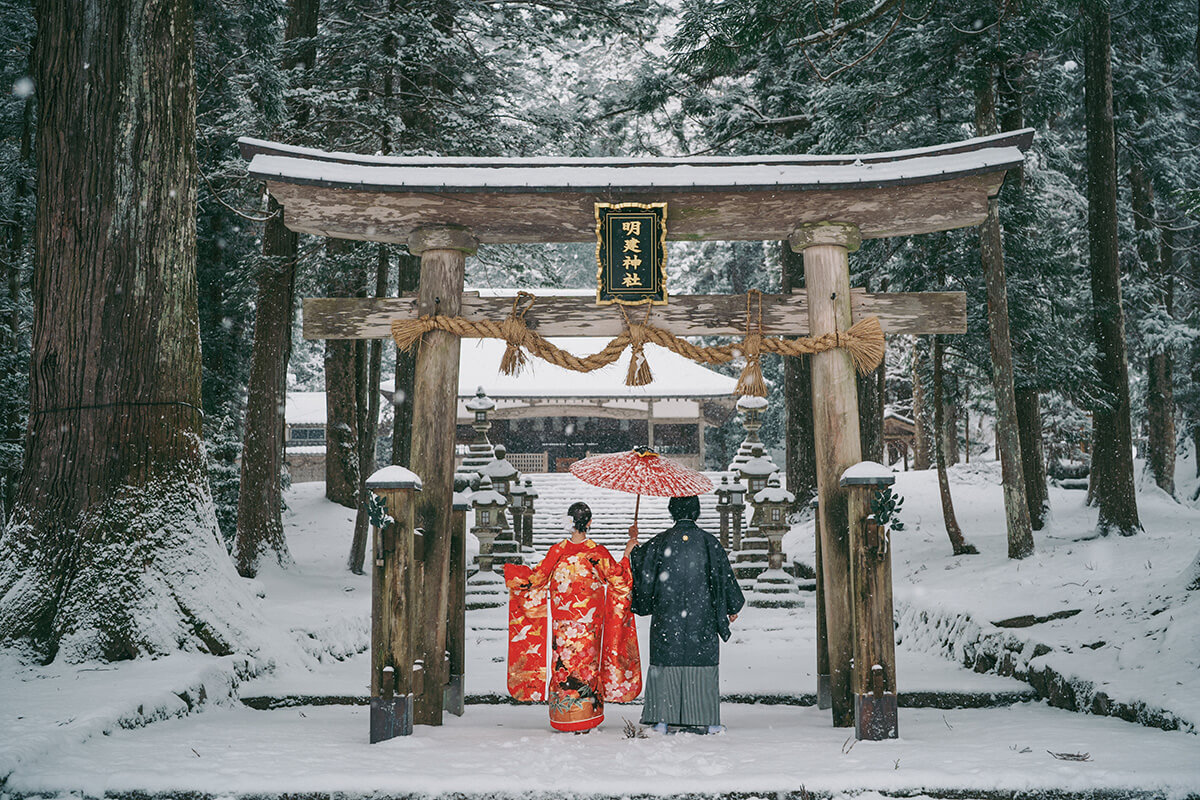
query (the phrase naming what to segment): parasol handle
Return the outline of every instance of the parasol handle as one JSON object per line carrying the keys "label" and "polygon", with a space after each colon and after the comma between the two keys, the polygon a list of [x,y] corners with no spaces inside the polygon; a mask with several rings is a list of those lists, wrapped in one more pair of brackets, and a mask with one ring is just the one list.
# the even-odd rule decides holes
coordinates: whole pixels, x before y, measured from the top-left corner
{"label": "parasol handle", "polygon": [[635,515],[634,523],[635,527],[637,524],[640,508],[640,494],[638,494],[635,503]]}

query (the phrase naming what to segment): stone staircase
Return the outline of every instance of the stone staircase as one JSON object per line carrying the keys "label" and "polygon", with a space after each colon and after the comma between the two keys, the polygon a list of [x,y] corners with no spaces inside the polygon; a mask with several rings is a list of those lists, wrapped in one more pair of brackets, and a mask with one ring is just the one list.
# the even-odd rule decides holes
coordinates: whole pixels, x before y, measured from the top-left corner
{"label": "stone staircase", "polygon": [[[628,536],[628,527],[633,522],[636,496],[588,485],[569,473],[544,473],[529,475],[538,494],[535,507],[533,542],[536,552],[533,563],[540,559],[551,546],[568,535],[563,526],[568,507],[580,499],[591,507],[593,516],[590,538],[608,548],[616,558],[620,557]],[[642,496],[638,519],[641,541],[646,541],[652,536],[670,527],[672,523],[667,507],[668,498]],[[718,537],[720,526],[715,492],[700,496],[701,515],[698,525]],[[719,483],[720,473],[706,473],[715,483]]]}

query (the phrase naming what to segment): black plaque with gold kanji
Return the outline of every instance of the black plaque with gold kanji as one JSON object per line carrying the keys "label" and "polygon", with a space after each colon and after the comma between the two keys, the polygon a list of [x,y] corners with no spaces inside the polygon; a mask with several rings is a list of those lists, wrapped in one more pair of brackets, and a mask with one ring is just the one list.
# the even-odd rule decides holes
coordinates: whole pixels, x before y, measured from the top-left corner
{"label": "black plaque with gold kanji", "polygon": [[617,204],[595,203],[598,269],[597,304],[604,305],[616,303],[628,305],[652,304],[662,305],[667,303],[665,263],[666,259],[666,203],[627,203]]}

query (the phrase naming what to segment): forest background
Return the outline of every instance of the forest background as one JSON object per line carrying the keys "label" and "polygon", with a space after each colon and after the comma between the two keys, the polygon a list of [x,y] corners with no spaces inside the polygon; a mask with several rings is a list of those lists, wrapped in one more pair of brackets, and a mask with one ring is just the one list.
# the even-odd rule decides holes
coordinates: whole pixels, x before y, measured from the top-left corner
{"label": "forest background", "polygon": [[[239,135],[362,154],[476,156],[607,156],[848,153],[914,148],[1029,126],[1036,132],[1026,167],[1006,180],[996,214],[978,229],[867,243],[851,261],[856,286],[889,291],[959,290],[968,293],[968,335],[890,340],[887,371],[861,382],[866,453],[878,454],[883,403],[918,421],[916,467],[947,467],[963,454],[967,418],[1009,418],[1015,440],[997,442],[1022,462],[1020,511],[1009,504],[1010,554],[1028,555],[1020,525],[1037,530],[1045,519],[1046,464],[1093,451],[1093,494],[1105,530],[1134,535],[1139,529],[1133,483],[1140,477],[1175,495],[1175,455],[1200,443],[1200,5],[1192,0],[1084,1],[776,0],[611,0],[215,0],[72,4],[3,0],[0,7],[0,496],[6,528],[0,544],[0,640],[27,640],[48,659],[69,641],[71,657],[128,657],[166,647],[163,636],[140,629],[135,612],[98,619],[70,600],[72,593],[105,591],[129,564],[85,535],[91,525],[110,543],[136,541],[161,555],[188,543],[139,520],[170,520],[189,535],[219,536],[242,575],[253,575],[263,554],[288,563],[280,521],[283,390],[329,390],[327,494],[353,508],[376,461],[407,462],[408,424],[401,401],[391,441],[377,449],[380,379],[411,386],[412,363],[376,342],[307,342],[299,337],[297,297],[391,295],[415,289],[418,262],[400,246],[330,241],[290,234],[237,150]],[[173,55],[156,69],[140,66],[182,122],[134,153],[133,170],[158,168],[161,193],[140,199],[147,219],[181,198],[184,237],[148,284],[157,301],[180,301],[179,329],[199,332],[198,382],[187,372],[190,351],[159,335],[157,353],[113,363],[111,375],[150,373],[195,389],[203,420],[154,422],[202,434],[203,448],[183,448],[166,483],[156,484],[155,458],[82,462],[79,441],[48,443],[46,416],[101,407],[39,375],[59,361],[82,364],[97,345],[45,321],[72,312],[59,277],[88,267],[51,250],[51,207],[71,206],[83,219],[136,213],[137,192],[69,195],[60,190],[72,171],[94,170],[112,119],[66,108],[53,119],[38,105],[59,90],[54,75],[112,86],[156,34]],[[672,244],[669,271],[674,293],[773,291],[802,285],[797,259],[778,243]],[[468,264],[469,287],[586,287],[595,279],[591,246],[486,246]],[[763,358],[773,397],[761,435],[770,446],[787,446],[789,483],[806,486],[805,420],[783,408],[804,406],[804,366]],[[742,433],[733,417],[709,442],[709,466],[726,464]],[[210,620],[190,633],[215,653],[228,648],[231,632]],[[1006,298],[1011,352],[998,351],[996,297]],[[104,283],[100,265],[93,277],[114,310],[129,276]],[[184,619],[205,620],[204,602],[189,604],[172,588]],[[121,608],[142,604],[139,578],[119,591]],[[109,452],[138,437],[113,424]],[[181,23],[168,34],[155,33],[157,14]],[[92,489],[56,496],[54,486],[67,481]],[[1136,446],[1147,475],[1135,477],[1129,452]],[[143,413],[118,397],[126,417]],[[134,502],[121,491],[151,488]],[[111,382],[133,393],[137,380]]]}

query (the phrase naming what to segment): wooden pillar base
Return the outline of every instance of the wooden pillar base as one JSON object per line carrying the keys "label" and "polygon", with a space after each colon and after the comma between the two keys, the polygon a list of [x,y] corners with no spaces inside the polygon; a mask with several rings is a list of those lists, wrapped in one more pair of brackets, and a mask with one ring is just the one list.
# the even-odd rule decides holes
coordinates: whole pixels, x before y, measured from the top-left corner
{"label": "wooden pillar base", "polygon": [[463,716],[465,709],[465,692],[463,674],[451,674],[443,690],[443,707],[445,711],[456,716]]}
{"label": "wooden pillar base", "polygon": [[817,705],[818,709],[825,710],[832,708],[832,699],[830,675],[826,674],[819,674],[817,677]]}
{"label": "wooden pillar base", "polygon": [[389,699],[374,696],[370,702],[370,743],[376,743],[397,737],[411,735],[413,731],[413,696],[409,694],[404,696],[395,696]]}
{"label": "wooden pillar base", "polygon": [[879,695],[872,693],[854,695],[855,739],[875,741],[898,738],[898,707],[896,693],[886,692]]}

